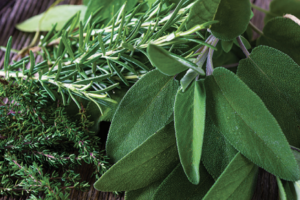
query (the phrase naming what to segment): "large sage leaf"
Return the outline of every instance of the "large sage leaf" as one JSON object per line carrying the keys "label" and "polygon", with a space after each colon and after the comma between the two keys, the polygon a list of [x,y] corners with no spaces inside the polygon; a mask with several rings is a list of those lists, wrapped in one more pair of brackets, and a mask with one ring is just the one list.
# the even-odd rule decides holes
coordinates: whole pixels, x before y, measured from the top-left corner
{"label": "large sage leaf", "polygon": [[147,50],[149,56],[150,62],[151,60],[152,65],[158,68],[158,70],[167,75],[172,76],[190,68],[196,71],[200,74],[204,75],[206,73],[200,68],[199,68],[193,63],[178,56],[172,55],[172,54],[161,47],[151,44],[149,44]]}
{"label": "large sage leaf", "polygon": [[[52,8],[45,13],[47,14],[42,13],[33,17],[30,18],[21,23],[16,25],[16,28],[22,31],[29,32],[35,32],[39,30],[42,31],[50,31],[55,23],[57,23],[56,30],[60,30],[69,19],[79,11],[81,11],[80,18],[80,20],[83,20],[87,7],[82,5],[61,5]],[[39,26],[40,23],[40,28]]]}
{"label": "large sage leaf", "polygon": [[154,196],[153,200],[173,200],[177,199],[184,200],[197,200],[202,199],[214,182],[213,178],[210,176],[202,164],[200,164],[200,169],[201,179],[199,184],[198,185],[194,185],[190,183],[185,174],[183,170],[181,165],[179,164],[161,184],[157,190]]}
{"label": "large sage leaf", "polygon": [[165,177],[175,168],[179,161],[176,146],[175,132],[173,123],[169,123],[166,127],[163,128],[153,135],[133,151],[131,152],[110,168],[94,185],[97,190],[110,192],[115,191],[123,191],[136,190],[147,186]]}
{"label": "large sage leaf", "polygon": [[205,196],[203,200],[219,199],[226,200],[232,199],[233,200],[240,199],[247,200],[251,200],[253,195],[254,190],[256,185],[256,181],[258,172],[258,167],[247,159],[241,153],[237,153],[237,154],[233,159],[225,170]]}
{"label": "large sage leaf", "polygon": [[135,85],[130,88],[120,103],[114,116],[108,136],[106,147],[107,153],[112,162],[116,162],[128,153],[130,152],[146,140],[150,136],[165,125],[171,114],[172,116],[175,97],[178,87],[178,82],[174,80],[174,78],[162,74],[157,70],[153,70],[142,77]]}
{"label": "large sage leaf", "polygon": [[207,110],[214,124],[231,144],[239,151],[249,159],[259,166],[271,173],[283,179],[294,181],[300,179],[300,172],[295,159],[292,153],[288,143],[281,129],[276,120],[268,110],[260,98],[244,83],[233,73],[224,68],[216,68],[212,76],[206,78],[205,82],[207,94]]}
{"label": "large sage leaf", "polygon": [[237,153],[237,152],[229,142],[228,143],[222,134],[221,134],[217,128],[213,123],[209,115],[207,113],[205,120],[205,131],[203,144],[201,160],[207,170],[212,176],[216,181],[218,178],[222,173]]}
{"label": "large sage leaf", "polygon": [[127,191],[125,194],[125,200],[149,200],[153,199],[155,193],[163,180],[158,180],[160,181],[155,182],[148,186],[137,190]]}
{"label": "large sage leaf", "polygon": [[194,81],[192,85],[188,89],[185,93],[180,90],[178,90],[175,101],[174,116],[176,135],[177,146],[180,159],[182,165],[185,173],[190,182],[197,185],[200,180],[199,168],[202,148],[203,139],[205,122],[205,116],[206,108],[205,110],[206,97],[204,83],[203,79],[199,81]]}
{"label": "large sage leaf", "polygon": [[198,0],[192,8],[188,19],[187,26],[189,29],[196,25],[215,20],[219,21],[219,23],[211,25],[211,29],[213,35],[220,39],[225,40],[232,40],[242,34],[247,28],[250,18],[251,14],[251,10],[250,1],[248,0]]}
{"label": "large sage leaf", "polygon": [[270,4],[270,9],[268,14],[267,12],[265,19],[264,18],[265,24],[271,19],[277,16],[282,16],[286,14],[291,14],[299,18],[300,18],[300,1],[298,0],[272,0]]}
{"label": "large sage leaf", "polygon": [[289,55],[290,57],[294,59],[294,61],[300,65],[300,56],[299,58],[300,50],[300,36],[299,38],[300,32],[300,25],[299,25],[292,20],[287,18],[280,17],[276,17],[278,18],[271,19],[265,26],[263,30],[264,34],[264,35],[259,38],[258,43],[260,45],[264,45],[272,47],[277,49]]}
{"label": "large sage leaf", "polygon": [[300,88],[299,89],[300,82],[299,78],[300,74],[300,66],[295,63],[289,56],[275,49],[265,46],[261,46],[254,49],[248,59],[241,60],[239,65],[237,74],[263,101],[268,109],[276,119],[290,144],[296,147],[300,147]]}
{"label": "large sage leaf", "polygon": [[[126,1],[120,0],[90,0],[88,3],[87,10],[84,17],[84,20],[87,20],[92,13],[96,11],[101,7],[104,8],[96,15],[102,17],[102,19],[106,19],[104,23],[104,24],[108,23],[119,10],[125,2]],[[126,11],[128,11],[132,9],[138,2],[138,0],[127,0],[126,9]]]}

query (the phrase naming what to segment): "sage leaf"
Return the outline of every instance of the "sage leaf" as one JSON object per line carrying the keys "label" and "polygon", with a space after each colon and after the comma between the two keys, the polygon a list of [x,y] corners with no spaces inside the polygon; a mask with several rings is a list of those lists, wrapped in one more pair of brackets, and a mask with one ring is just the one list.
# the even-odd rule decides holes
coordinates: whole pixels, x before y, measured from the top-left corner
{"label": "sage leaf", "polygon": [[[83,20],[87,7],[83,5],[60,5],[52,8],[45,13],[42,13],[38,15],[32,17],[19,24],[16,25],[16,28],[22,31],[27,32],[46,31],[50,31],[55,24],[57,23],[56,28],[56,30],[61,30],[66,22],[74,15],[79,11],[81,12],[80,15],[80,20]],[[40,23],[40,28],[39,26]]]}
{"label": "sage leaf", "polygon": [[296,189],[294,185],[294,182],[286,181],[282,180],[282,182],[286,195],[287,199],[290,200],[298,200],[300,196],[297,199],[297,194],[295,189]]}
{"label": "sage leaf", "polygon": [[182,91],[184,92],[188,87],[191,83],[191,82],[195,80],[195,78],[199,75],[198,72],[195,71],[191,69],[189,69],[183,77],[184,78],[181,78],[180,82]]}
{"label": "sage leaf", "polygon": [[213,0],[215,1],[207,0],[198,0],[191,9],[186,27],[190,28],[198,24],[201,24],[206,22],[216,20],[220,22],[212,25],[211,28],[212,34],[216,37],[222,40],[233,40],[244,32],[247,28],[250,19],[251,13],[251,8],[249,0]]}
{"label": "sage leaf", "polygon": [[279,189],[279,196],[280,200],[287,200],[287,197],[282,183],[280,179],[281,178],[276,177],[277,184]]}
{"label": "sage leaf", "polygon": [[282,16],[286,14],[291,14],[297,17],[298,18],[300,18],[300,11],[299,9],[300,5],[300,1],[298,0],[272,0],[270,4],[269,14],[268,12],[264,20],[265,24],[270,20],[278,16]]}
{"label": "sage leaf", "polygon": [[97,190],[104,191],[123,191],[136,190],[147,186],[165,177],[175,168],[179,161],[176,146],[174,123],[170,123],[150,137],[143,143],[119,161],[108,170],[94,185]]}
{"label": "sage leaf", "polygon": [[157,70],[153,70],[145,75],[130,88],[120,103],[112,122],[108,136],[106,147],[107,153],[114,163],[130,152],[146,140],[150,136],[165,125],[171,115],[172,116],[175,97],[178,87],[178,82],[172,77],[167,76],[161,73]]}
{"label": "sage leaf", "polygon": [[147,50],[148,56],[149,54],[149,59],[151,62],[153,66],[157,67],[160,72],[169,76],[173,76],[177,74],[190,68],[196,71],[200,74],[204,75],[205,73],[202,69],[197,67],[197,65],[183,58],[170,53],[161,47],[151,44],[149,44]]}
{"label": "sage leaf", "polygon": [[209,174],[211,174],[214,179],[216,181],[237,153],[236,149],[234,149],[232,145],[228,142],[213,123],[209,115],[207,114],[206,113],[205,124],[205,131],[203,144],[202,151],[201,161],[202,161]]}
{"label": "sage leaf", "polygon": [[163,180],[158,180],[160,181],[155,182],[148,186],[137,190],[127,191],[125,194],[125,200],[148,200],[153,199],[153,197],[158,188]]}
{"label": "sage leaf", "polygon": [[206,78],[205,82],[207,94],[207,110],[214,124],[232,145],[245,156],[253,162],[267,171],[285,180],[294,181],[300,179],[300,172],[295,159],[292,153],[288,143],[281,129],[276,120],[268,110],[260,98],[244,83],[233,73],[224,68],[216,68],[212,76]]}
{"label": "sage leaf", "polygon": [[294,185],[296,194],[297,200],[300,198],[300,181],[296,181],[295,183],[294,181]]}
{"label": "sage leaf", "polygon": [[256,181],[258,173],[258,167],[247,159],[241,153],[237,153],[236,155],[230,163],[225,170],[212,187],[208,192],[203,199],[204,200],[216,199],[229,200],[229,199],[236,200],[236,199],[251,200],[253,195],[254,190],[256,185]]}
{"label": "sage leaf", "polygon": [[252,50],[249,58],[240,61],[237,74],[243,82],[244,82],[261,98],[268,109],[276,119],[280,126],[290,145],[300,148],[300,104],[299,100],[300,96],[300,88],[298,87],[300,83],[299,77],[300,73],[300,66],[295,63],[289,56],[275,49],[265,46],[261,46]]}
{"label": "sage leaf", "polygon": [[199,81],[195,81],[187,91],[185,92],[178,90],[175,101],[174,112],[174,119],[175,125],[177,146],[181,164],[182,164],[185,173],[190,182],[197,185],[200,180],[199,168],[202,148],[204,131],[205,123],[205,116],[206,108],[205,110],[206,97],[204,83],[203,79]]}
{"label": "sage leaf", "polygon": [[231,49],[233,45],[233,41],[232,40],[228,41],[226,41],[222,40],[221,42],[222,48],[224,51],[224,52],[228,53]]}
{"label": "sage leaf", "polygon": [[194,185],[190,183],[185,174],[181,165],[179,164],[161,184],[157,190],[153,198],[153,200],[172,200],[176,199],[187,200],[195,200],[202,199],[207,192],[213,184],[214,182],[213,178],[211,177],[202,164],[200,164],[200,168],[199,170],[201,175],[201,179],[199,184],[198,185]]}
{"label": "sage leaf", "polygon": [[[107,24],[113,17],[123,5],[125,1],[121,0],[90,0],[88,3],[87,9],[84,17],[84,21],[86,21],[90,16],[90,15],[96,11],[101,7],[105,8],[104,9],[100,9],[102,10],[96,15],[102,17],[102,19],[106,19],[103,24]],[[126,12],[133,8],[138,2],[138,0],[127,0],[126,8],[125,12]]]}
{"label": "sage leaf", "polygon": [[299,48],[300,44],[300,38],[298,37],[300,34],[300,25],[299,25],[292,20],[287,18],[277,17],[278,18],[271,19],[265,26],[263,30],[264,35],[260,37],[258,41],[258,45],[264,45],[272,47],[277,49],[288,55],[299,65],[300,65],[300,56],[299,58],[300,50]]}

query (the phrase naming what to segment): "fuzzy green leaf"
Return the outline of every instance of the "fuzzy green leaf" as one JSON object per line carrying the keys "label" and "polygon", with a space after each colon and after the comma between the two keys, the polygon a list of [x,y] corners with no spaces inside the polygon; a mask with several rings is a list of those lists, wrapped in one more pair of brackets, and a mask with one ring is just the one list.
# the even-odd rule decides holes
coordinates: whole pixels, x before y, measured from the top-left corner
{"label": "fuzzy green leaf", "polygon": [[200,74],[205,74],[203,70],[199,68],[193,63],[186,60],[181,57],[173,55],[172,54],[161,47],[151,44],[149,44],[147,50],[151,63],[156,67],[163,73],[170,76],[173,76],[181,72],[190,68],[196,71]]}
{"label": "fuzzy green leaf", "polygon": [[120,104],[112,121],[111,127],[109,132],[106,147],[107,153],[113,163],[119,160],[142,143],[156,131],[165,125],[171,115],[172,115],[175,97],[178,87],[178,82],[174,80],[174,78],[162,74],[157,70],[153,70],[145,75],[132,87],[128,91],[120,103]]}
{"label": "fuzzy green leaf", "polygon": [[277,49],[287,54],[292,58],[294,59],[294,61],[300,65],[300,56],[299,58],[300,50],[300,36],[299,38],[300,32],[300,25],[299,25],[292,20],[287,18],[277,17],[278,18],[271,19],[265,26],[263,30],[264,36],[259,37],[258,44],[260,45],[264,45],[272,47]]}
{"label": "fuzzy green leaf", "polygon": [[241,60],[239,65],[237,74],[240,78],[243,81],[261,98],[268,109],[276,119],[279,124],[289,143],[294,146],[300,148],[300,104],[299,100],[300,96],[300,87],[299,89],[300,82],[299,78],[300,72],[300,66],[295,63],[289,56],[275,49],[265,46],[261,46],[254,49],[248,59]]}
{"label": "fuzzy green leaf", "polygon": [[232,145],[228,142],[213,123],[209,115],[207,114],[206,113],[205,124],[205,131],[203,144],[201,160],[207,170],[212,176],[216,181],[218,178],[223,172],[227,166],[231,161],[237,153],[236,149],[234,149]]}
{"label": "fuzzy green leaf", "polygon": [[203,200],[219,199],[226,200],[232,199],[233,200],[240,199],[247,200],[251,200],[253,195],[254,190],[256,185],[256,181],[258,172],[258,167],[242,155],[239,152],[233,159],[225,170],[219,178],[205,196]]}
{"label": "fuzzy green leaf", "polygon": [[136,190],[147,186],[167,176],[175,167],[178,164],[179,160],[177,152],[175,134],[174,125],[173,121],[150,137],[143,143],[120,160],[103,175],[94,185],[95,188],[100,191],[123,191]]}
{"label": "fuzzy green leaf", "polygon": [[160,185],[162,181],[163,180],[158,180],[160,181],[155,182],[148,186],[137,190],[127,191],[125,194],[125,200],[148,200],[153,199],[153,197],[155,193]]}
{"label": "fuzzy green leaf", "polygon": [[280,179],[281,178],[276,177],[277,184],[279,189],[279,196],[280,200],[287,200],[287,197],[282,183]]}
{"label": "fuzzy green leaf", "polygon": [[202,164],[200,164],[200,169],[201,179],[199,184],[198,185],[194,185],[190,183],[185,174],[181,165],[178,165],[170,174],[161,184],[157,190],[154,196],[153,200],[162,200],[160,199],[167,200],[181,199],[184,200],[195,200],[202,199],[214,182],[213,178],[210,176]]}
{"label": "fuzzy green leaf", "polygon": [[228,41],[226,41],[222,40],[221,42],[222,48],[224,51],[224,52],[228,53],[231,49],[233,45],[233,41],[232,40]]}
{"label": "fuzzy green leaf", "polygon": [[282,16],[286,14],[291,14],[299,18],[300,18],[300,1],[298,0],[272,0],[270,4],[270,9],[266,16],[264,20],[265,24],[270,20],[277,16]]}
{"label": "fuzzy green leaf", "polygon": [[205,110],[206,98],[205,89],[203,80],[200,80],[193,83],[185,93],[180,90],[178,90],[175,101],[174,116],[176,135],[177,146],[180,159],[182,165],[185,173],[187,176],[190,182],[197,185],[200,180],[199,168],[202,148],[204,131],[205,121],[205,116],[206,108]]}
{"label": "fuzzy green leaf", "polygon": [[[61,30],[65,23],[74,15],[79,11],[81,11],[80,18],[80,20],[83,20],[87,7],[83,5],[60,5],[50,9],[43,17],[44,13],[35,16],[30,18],[19,24],[17,24],[16,28],[22,31],[29,32],[35,32],[39,30],[42,31],[49,31],[52,29],[53,25],[57,23],[56,30]],[[39,23],[40,23],[40,27],[39,28]],[[42,19],[41,23],[40,21]]]}
{"label": "fuzzy green leaf", "polygon": [[212,25],[211,28],[213,35],[220,39],[227,40],[232,40],[242,34],[246,29],[248,25],[250,18],[251,14],[251,10],[250,1],[248,0],[198,0],[195,5],[191,9],[187,24],[187,27],[190,28],[198,24],[201,24],[206,22],[216,20],[220,22]]}
{"label": "fuzzy green leaf", "polygon": [[[103,23],[106,24],[111,19],[112,19],[114,15],[115,15],[125,2],[126,1],[120,0],[90,0],[88,4],[86,12],[84,18],[85,22],[90,16],[90,15],[96,11],[101,7],[105,8],[101,10],[97,15],[97,16],[101,16],[104,20],[105,19],[107,20]],[[134,7],[138,2],[138,0],[127,0],[126,9],[126,11],[128,11]]]}
{"label": "fuzzy green leaf", "polygon": [[224,68],[215,68],[213,76],[207,77],[205,82],[207,94],[207,110],[214,124],[230,143],[239,151],[249,159],[259,166],[271,173],[283,179],[294,181],[300,179],[300,172],[295,159],[291,151],[288,143],[281,129],[276,120],[268,110],[260,98],[243,83],[235,74]]}

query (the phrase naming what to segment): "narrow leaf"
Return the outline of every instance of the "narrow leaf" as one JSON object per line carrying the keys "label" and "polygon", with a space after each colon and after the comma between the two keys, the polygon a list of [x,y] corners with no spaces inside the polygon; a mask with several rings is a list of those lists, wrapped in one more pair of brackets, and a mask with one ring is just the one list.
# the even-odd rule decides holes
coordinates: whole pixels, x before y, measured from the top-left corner
{"label": "narrow leaf", "polygon": [[204,84],[203,80],[195,81],[187,91],[183,93],[181,90],[178,90],[175,101],[174,116],[176,135],[177,146],[180,159],[182,165],[185,173],[190,182],[196,185],[199,183],[200,179],[199,168],[201,155],[205,123],[205,112],[206,96]]}

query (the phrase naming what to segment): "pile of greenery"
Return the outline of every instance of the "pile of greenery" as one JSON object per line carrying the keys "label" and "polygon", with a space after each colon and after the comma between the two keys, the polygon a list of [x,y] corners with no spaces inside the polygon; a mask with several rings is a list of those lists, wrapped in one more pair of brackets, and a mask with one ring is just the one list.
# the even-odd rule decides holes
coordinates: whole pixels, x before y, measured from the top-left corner
{"label": "pile of greenery", "polygon": [[[162,0],[142,2],[135,0],[124,2],[120,0],[85,0],[87,7],[81,6],[76,14],[62,25],[58,23],[51,27],[46,35],[42,37],[38,48],[45,61],[35,64],[33,53],[19,61],[9,65],[9,56],[11,49],[11,38],[8,42],[4,67],[0,74],[5,77],[1,91],[16,87],[24,88],[27,93],[17,93],[12,100],[26,99],[25,94],[36,95],[34,101],[20,101],[24,106],[16,109],[13,102],[5,105],[14,105],[13,112],[6,108],[1,115],[5,119],[11,117],[10,121],[1,121],[1,130],[16,124],[20,127],[26,111],[26,117],[42,128],[45,119],[49,120],[50,129],[57,116],[47,115],[44,109],[37,109],[41,104],[40,96],[47,95],[48,108],[54,112],[62,107],[66,107],[66,118],[80,110],[79,115],[84,111],[95,124],[87,130],[99,131],[99,121],[107,120],[112,121],[106,145],[106,151],[110,162],[114,164],[93,186],[99,191],[126,191],[125,196],[126,200],[143,199],[251,199],[256,186],[259,167],[276,176],[280,199],[298,199],[300,195],[300,123],[299,106],[300,42],[298,38],[300,34],[300,13],[298,1],[289,0],[289,4],[282,0],[273,0],[270,11],[266,11],[251,4],[249,0]],[[45,148],[47,139],[33,149],[24,146],[25,137],[12,135],[19,138],[15,146],[22,145],[16,149],[11,148],[10,140],[5,140],[0,147],[6,154],[5,160],[18,169],[17,159],[32,163],[27,180],[31,179],[24,188],[29,186],[34,187],[34,178],[38,173],[38,167],[34,162],[34,157],[15,157],[8,152],[32,151],[41,152]],[[250,21],[253,16],[251,6],[267,14],[263,31],[254,26]],[[59,6],[49,10],[38,18],[37,31],[43,30],[45,24],[41,22],[52,12],[66,9]],[[53,130],[52,134],[60,136],[59,140],[66,140],[75,143],[86,139],[65,136]],[[83,130],[89,123],[80,121],[78,130]],[[257,40],[252,40],[252,30],[261,35]],[[56,196],[54,189],[48,198],[68,198]],[[27,27],[30,20],[18,26],[18,28]],[[37,153],[40,161],[47,152]],[[94,158],[83,153],[82,157],[89,160]],[[83,131],[82,137],[93,136]],[[7,168],[2,167],[1,171],[7,174]],[[35,140],[34,136],[29,134],[28,139]],[[29,70],[25,67],[27,63],[31,63]],[[54,155],[65,154],[63,147],[61,152]],[[20,176],[25,172],[19,169]],[[70,123],[77,121],[70,118]],[[5,98],[9,93],[3,92]],[[106,170],[97,169],[101,173]]]}

